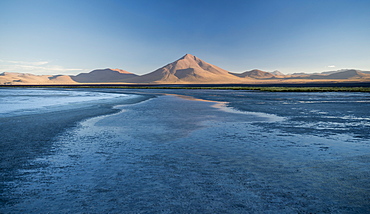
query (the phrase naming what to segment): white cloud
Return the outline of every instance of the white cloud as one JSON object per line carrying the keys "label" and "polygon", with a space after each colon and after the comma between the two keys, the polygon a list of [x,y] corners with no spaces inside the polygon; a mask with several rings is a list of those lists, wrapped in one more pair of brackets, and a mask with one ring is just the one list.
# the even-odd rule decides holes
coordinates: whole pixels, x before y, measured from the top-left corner
{"label": "white cloud", "polygon": [[45,65],[49,63],[50,62],[45,61],[33,62],[17,61],[7,61],[7,62],[12,64],[27,65],[35,65],[33,66]]}
{"label": "white cloud", "polygon": [[330,68],[335,68],[337,66],[333,65],[329,65],[331,66],[326,66]]}
{"label": "white cloud", "polygon": [[31,73],[39,75],[45,75],[66,74],[74,74],[80,71],[80,72],[84,70],[84,69],[65,68],[61,66],[55,65],[53,65],[46,61],[37,61],[33,62],[19,61],[14,61],[0,60],[0,72],[14,72],[27,73]]}

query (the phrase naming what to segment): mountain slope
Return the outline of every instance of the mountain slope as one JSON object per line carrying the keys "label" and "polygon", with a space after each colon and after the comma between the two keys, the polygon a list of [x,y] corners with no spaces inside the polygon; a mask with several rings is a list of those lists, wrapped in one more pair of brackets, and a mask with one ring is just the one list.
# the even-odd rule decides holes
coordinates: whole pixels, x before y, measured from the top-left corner
{"label": "mountain slope", "polygon": [[94,70],[88,73],[81,73],[75,76],[71,76],[72,79],[77,82],[81,83],[85,83],[114,82],[123,82],[126,80],[137,76],[138,75],[123,70],[117,69],[112,69],[106,68],[108,69],[102,69]]}
{"label": "mountain slope", "polygon": [[208,63],[190,54],[187,54],[180,59],[175,61],[148,74],[144,75],[128,80],[129,82],[142,83],[230,83],[241,82],[240,78],[237,77],[231,74],[227,71],[218,67]]}

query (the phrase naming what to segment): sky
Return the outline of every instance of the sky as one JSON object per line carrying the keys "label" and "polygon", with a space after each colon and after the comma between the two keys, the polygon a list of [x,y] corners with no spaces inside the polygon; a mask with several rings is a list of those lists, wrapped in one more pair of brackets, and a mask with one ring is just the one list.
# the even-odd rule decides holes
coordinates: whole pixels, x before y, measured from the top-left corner
{"label": "sky", "polygon": [[242,72],[254,69],[269,71],[278,70],[286,74],[298,72],[319,72],[351,68],[370,71],[370,0],[189,0],[0,0],[0,72],[17,72],[39,74],[66,74],[71,75],[102,68],[117,68],[138,74],[146,74],[178,59],[188,53],[231,72]]}

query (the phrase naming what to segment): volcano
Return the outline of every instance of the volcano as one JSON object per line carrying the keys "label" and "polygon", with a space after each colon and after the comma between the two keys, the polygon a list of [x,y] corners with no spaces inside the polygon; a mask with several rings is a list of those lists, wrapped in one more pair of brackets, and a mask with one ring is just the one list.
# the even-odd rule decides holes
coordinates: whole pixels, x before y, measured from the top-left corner
{"label": "volcano", "polygon": [[208,63],[190,54],[186,54],[185,56],[150,73],[137,77],[128,80],[128,82],[141,83],[237,83],[242,82],[240,78],[236,76],[231,74],[227,71],[214,65]]}

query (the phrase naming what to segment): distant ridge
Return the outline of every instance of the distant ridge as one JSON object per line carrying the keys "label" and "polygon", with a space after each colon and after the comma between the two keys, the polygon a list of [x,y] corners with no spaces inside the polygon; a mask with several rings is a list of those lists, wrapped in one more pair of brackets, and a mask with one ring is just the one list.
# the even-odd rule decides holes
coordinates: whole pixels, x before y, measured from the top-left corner
{"label": "distant ridge", "polygon": [[250,71],[246,71],[242,73],[233,73],[206,62],[197,57],[190,54],[187,54],[177,60],[147,74],[141,75],[137,75],[124,70],[107,68],[94,70],[88,73],[81,73],[77,75],[38,75],[19,73],[4,72],[0,74],[0,85],[44,85],[63,84],[67,85],[74,84],[84,84],[88,83],[97,84],[103,84],[107,83],[118,84],[288,84],[325,83],[329,84],[336,83],[352,83],[356,82],[360,83],[370,83],[370,71],[362,71],[354,69],[344,69],[336,71],[329,71],[311,74],[305,73],[284,74],[278,71],[268,72],[256,69]]}

